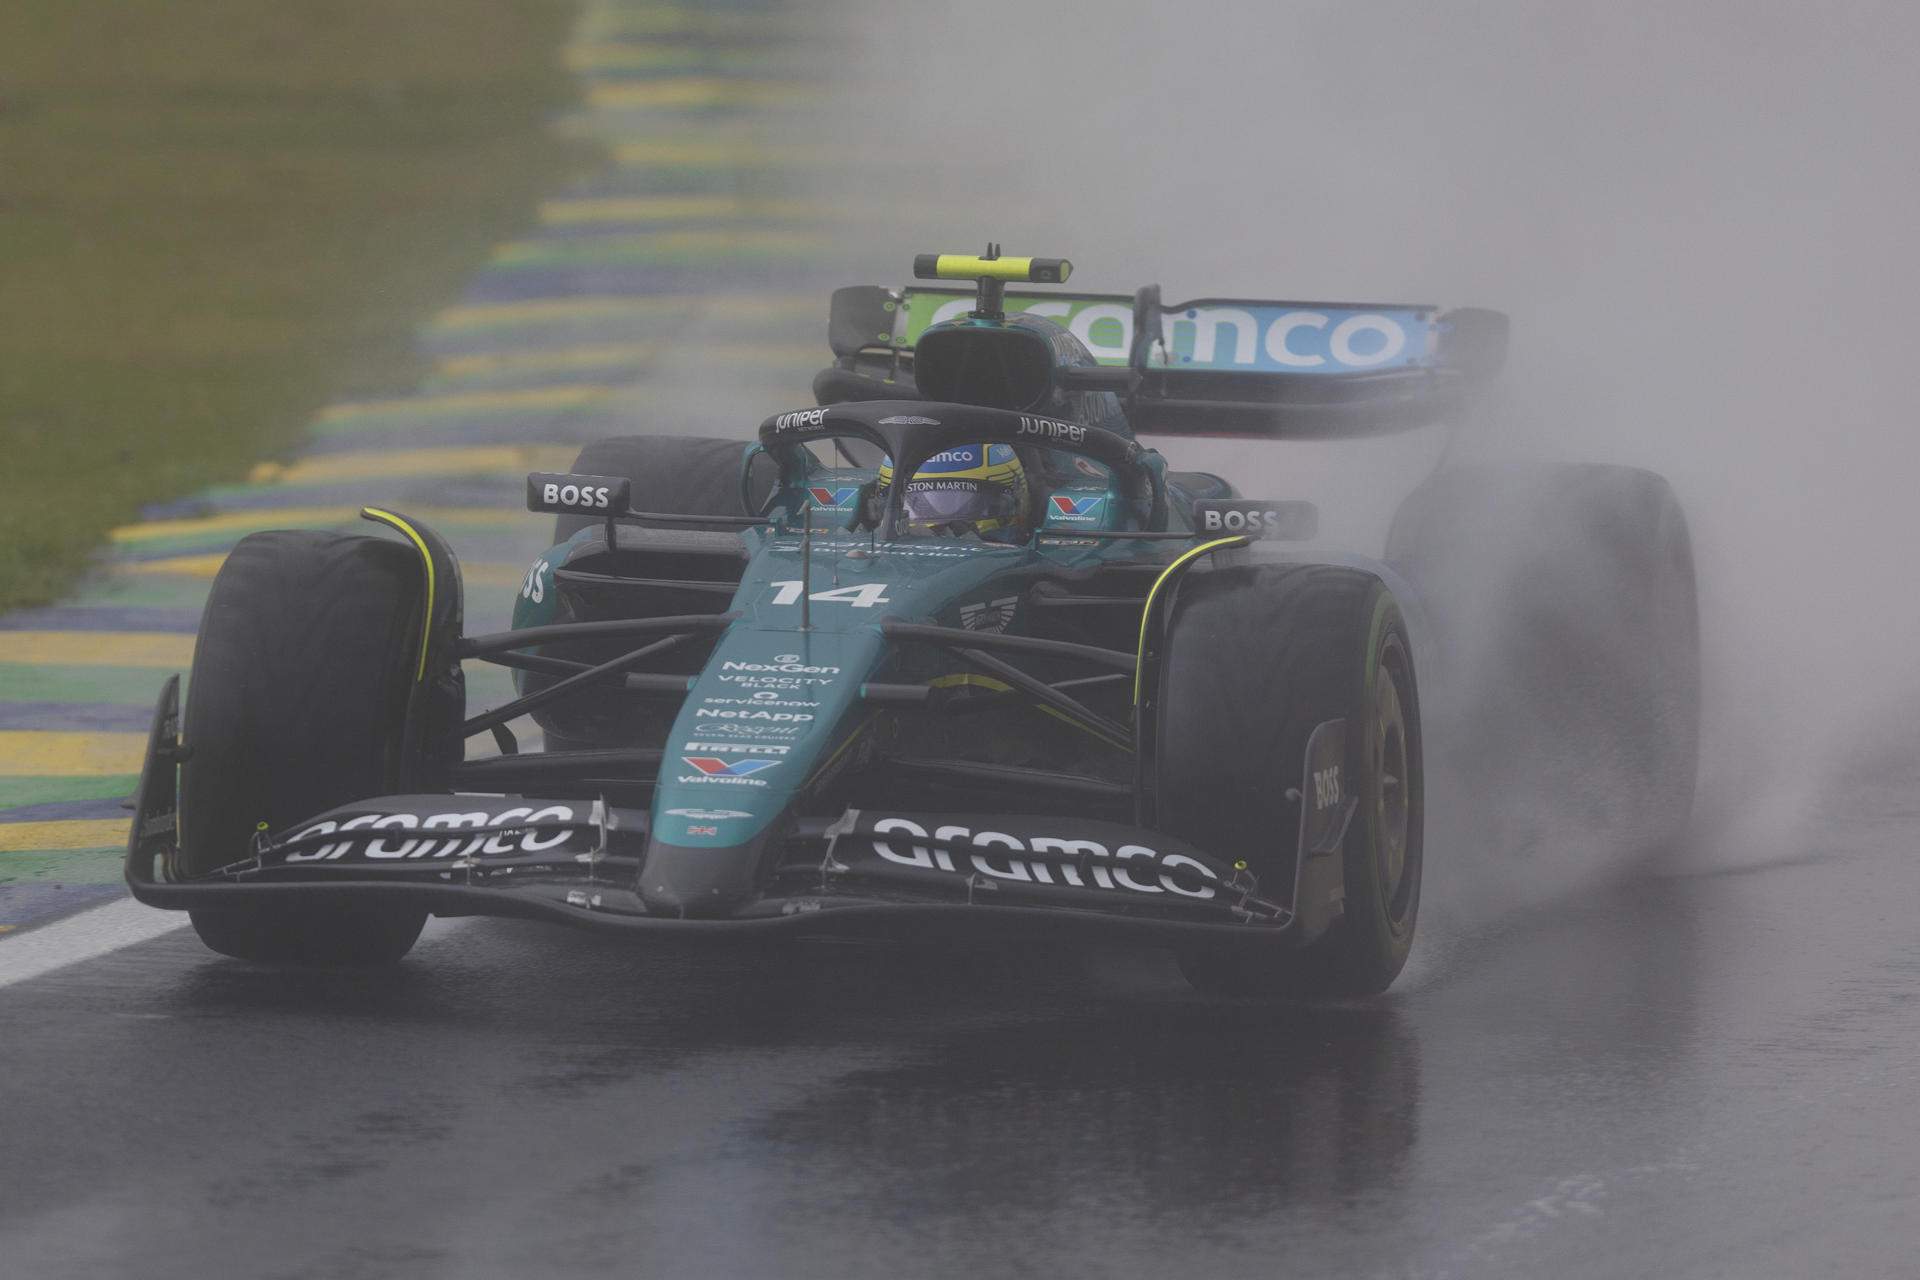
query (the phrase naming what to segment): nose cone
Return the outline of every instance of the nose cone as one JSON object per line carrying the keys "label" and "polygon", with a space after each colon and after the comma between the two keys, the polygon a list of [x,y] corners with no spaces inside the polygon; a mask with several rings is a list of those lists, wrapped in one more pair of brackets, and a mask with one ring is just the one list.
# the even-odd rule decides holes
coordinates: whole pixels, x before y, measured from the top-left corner
{"label": "nose cone", "polygon": [[649,910],[659,915],[686,918],[725,918],[758,896],[759,873],[770,842],[765,832],[743,846],[690,848],[650,838],[638,889]]}

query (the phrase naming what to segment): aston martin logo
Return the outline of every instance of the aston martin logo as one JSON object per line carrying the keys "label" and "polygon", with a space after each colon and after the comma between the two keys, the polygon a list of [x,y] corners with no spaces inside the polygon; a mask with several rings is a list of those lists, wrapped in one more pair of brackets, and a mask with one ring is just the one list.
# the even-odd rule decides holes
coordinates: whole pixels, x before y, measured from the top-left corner
{"label": "aston martin logo", "polygon": [[1018,596],[1009,596],[990,601],[960,606],[959,616],[962,627],[970,631],[996,633],[1004,632],[1012,621],[1018,602]]}

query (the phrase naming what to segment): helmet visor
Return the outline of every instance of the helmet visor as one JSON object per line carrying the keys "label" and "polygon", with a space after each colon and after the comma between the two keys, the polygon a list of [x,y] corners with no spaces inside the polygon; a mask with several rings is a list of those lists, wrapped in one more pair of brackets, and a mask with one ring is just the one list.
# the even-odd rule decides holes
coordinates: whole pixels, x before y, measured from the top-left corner
{"label": "helmet visor", "polygon": [[903,511],[909,521],[917,525],[932,525],[965,522],[989,529],[1017,515],[1018,497],[1011,486],[972,480],[945,480],[941,481],[915,481],[909,484],[903,500]]}

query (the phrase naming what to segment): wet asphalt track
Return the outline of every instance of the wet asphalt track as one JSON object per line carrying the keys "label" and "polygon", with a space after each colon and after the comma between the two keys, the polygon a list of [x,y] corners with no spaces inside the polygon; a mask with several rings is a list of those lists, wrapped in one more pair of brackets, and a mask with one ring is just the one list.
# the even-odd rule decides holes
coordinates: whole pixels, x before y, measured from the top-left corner
{"label": "wet asphalt track", "polygon": [[[1920,1274],[1920,935],[1915,929],[1920,757],[1908,751],[1878,779],[1828,797],[1794,861],[1645,878],[1462,926],[1430,909],[1413,967],[1388,998],[1368,1006],[1278,1012],[1202,1000],[1157,956],[1075,952],[978,953],[822,945],[771,952],[641,950],[593,937],[505,922],[438,923],[403,967],[383,976],[258,970],[211,955],[185,930],[0,990],[0,1276],[291,1277],[1128,1275],[1155,1276],[1893,1277]],[[557,295],[632,292],[612,268],[559,264],[534,281]],[[712,377],[646,383],[645,407],[712,406]],[[409,429],[408,445],[493,441],[484,425]],[[571,410],[546,435],[566,441],[615,429]],[[1431,888],[1458,892],[1443,849],[1433,850]],[[638,89],[605,86],[609,111],[633,113]]]}
{"label": "wet asphalt track", "polygon": [[1910,904],[1920,898],[1911,785],[1893,777],[1838,799],[1827,837],[1791,863],[1646,880],[1506,918],[1469,934],[1430,928],[1408,978],[1376,1006],[1274,1012],[1199,1000],[1159,958],[1070,952],[980,954],[824,945],[764,953],[650,951],[518,922],[441,923],[396,975],[315,975],[259,970],[209,955],[184,931],[1,990],[0,1271],[21,1276],[1005,1275],[1912,1276],[1920,1194],[1920,948]]}

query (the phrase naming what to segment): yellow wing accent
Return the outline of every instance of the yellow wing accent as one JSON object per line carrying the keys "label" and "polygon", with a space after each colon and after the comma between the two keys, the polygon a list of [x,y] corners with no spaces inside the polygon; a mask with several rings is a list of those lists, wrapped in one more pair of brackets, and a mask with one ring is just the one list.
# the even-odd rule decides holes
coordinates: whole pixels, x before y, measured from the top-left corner
{"label": "yellow wing accent", "polygon": [[930,279],[974,279],[985,278],[1024,283],[1065,283],[1071,274],[1072,264],[1067,259],[1005,256],[993,258],[958,254],[922,254],[915,259],[915,278]]}

